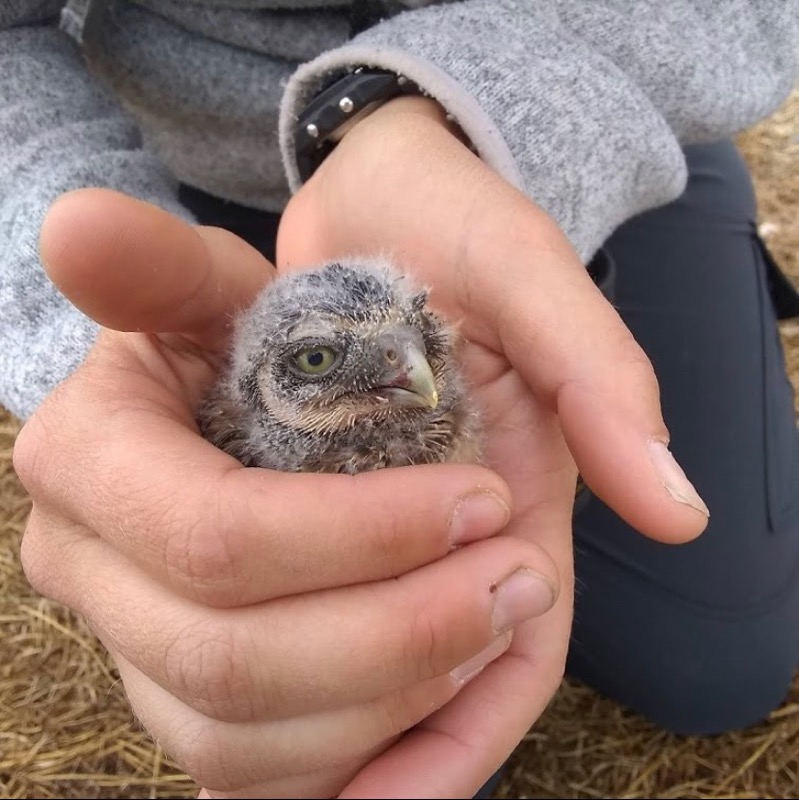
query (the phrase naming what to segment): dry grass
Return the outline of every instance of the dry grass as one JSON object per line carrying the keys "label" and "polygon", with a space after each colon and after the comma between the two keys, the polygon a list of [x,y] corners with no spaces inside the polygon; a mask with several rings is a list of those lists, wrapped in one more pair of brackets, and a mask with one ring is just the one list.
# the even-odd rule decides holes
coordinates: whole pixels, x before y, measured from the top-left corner
{"label": "dry grass", "polygon": [[[18,551],[29,503],[12,470],[10,455],[17,425],[0,412],[0,798],[123,798],[192,797],[198,788],[170,764],[133,722],[114,668],[86,626],[69,611],[32,593],[20,570]],[[566,681],[544,716],[516,751],[509,776],[498,789],[497,797],[560,798],[789,798],[799,796],[799,674],[790,696],[767,722],[743,732],[712,738],[678,737],[664,733],[575,682]],[[739,138],[741,147],[753,170],[760,205],[762,229],[778,259],[799,284],[799,90],[779,112]],[[782,326],[794,386],[799,386],[799,322]]]}

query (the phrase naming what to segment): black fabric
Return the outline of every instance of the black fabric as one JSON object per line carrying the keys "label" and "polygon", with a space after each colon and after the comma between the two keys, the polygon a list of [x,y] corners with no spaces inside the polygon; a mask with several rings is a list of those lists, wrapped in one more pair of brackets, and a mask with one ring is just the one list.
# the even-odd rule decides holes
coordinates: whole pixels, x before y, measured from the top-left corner
{"label": "black fabric", "polygon": [[280,215],[255,209],[218,198],[186,185],[181,185],[179,189],[179,201],[194,214],[200,224],[217,226],[227,229],[239,236],[261,252],[264,256],[274,263],[276,254],[276,239]]}
{"label": "black fabric", "polygon": [[767,284],[778,319],[783,320],[799,316],[799,293],[789,278],[784,274],[765,243],[759,236],[755,235],[755,239],[759,248],[766,267]]}
{"label": "black fabric", "polygon": [[672,450],[712,510],[708,530],[695,542],[676,547],[655,543],[634,532],[588,491],[583,493],[575,513],[576,609],[568,672],[668,729],[682,733],[715,733],[752,724],[762,719],[785,697],[799,658],[799,454],[792,389],[787,376],[775,317],[796,313],[796,293],[756,234],[754,196],[743,161],[730,143],[692,147],[687,150],[690,175],[688,189],[678,201],[629,221],[605,245],[615,265],[614,303],[653,363],[660,382],[665,419],[672,434]]}
{"label": "black fabric", "polygon": [[473,800],[489,800],[493,797],[496,790],[507,772],[507,761],[503,766],[492,775],[473,797]]}
{"label": "black fabric", "polygon": [[352,0],[350,15],[350,36],[352,37],[401,11],[405,10],[401,3],[391,0]]}
{"label": "black fabric", "polygon": [[[412,10],[413,6],[396,0],[352,0],[350,14],[350,36],[353,37],[359,33],[397,14],[407,10]],[[458,2],[463,0],[438,0],[438,4]]]}
{"label": "black fabric", "polygon": [[587,266],[588,272],[594,282],[608,300],[613,302],[615,294],[615,278],[616,268],[612,258],[606,248],[600,248]]}
{"label": "black fabric", "polygon": [[80,37],[80,41],[84,51],[88,54],[92,54],[97,47],[101,37],[106,15],[110,12],[116,0],[89,0],[83,19]]}

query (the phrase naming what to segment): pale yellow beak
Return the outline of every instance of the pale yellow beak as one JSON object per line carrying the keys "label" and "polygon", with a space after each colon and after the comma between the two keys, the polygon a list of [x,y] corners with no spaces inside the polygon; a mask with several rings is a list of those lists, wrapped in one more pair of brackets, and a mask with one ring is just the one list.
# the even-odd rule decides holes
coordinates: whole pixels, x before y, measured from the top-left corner
{"label": "pale yellow beak", "polygon": [[376,391],[381,395],[397,405],[434,409],[438,406],[439,398],[434,376],[424,351],[424,346],[420,332],[408,326],[399,326],[381,334],[378,340],[384,371]]}

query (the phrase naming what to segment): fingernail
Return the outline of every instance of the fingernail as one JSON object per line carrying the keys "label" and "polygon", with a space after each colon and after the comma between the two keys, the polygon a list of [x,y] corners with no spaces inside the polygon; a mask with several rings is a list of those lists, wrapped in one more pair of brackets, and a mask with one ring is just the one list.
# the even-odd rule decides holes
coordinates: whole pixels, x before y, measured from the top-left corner
{"label": "fingernail", "polygon": [[455,508],[450,523],[450,541],[453,547],[475,541],[500,531],[508,522],[510,515],[510,510],[505,502],[491,491],[481,490],[465,496],[460,499]]}
{"label": "fingernail", "polygon": [[555,599],[555,591],[549,582],[541,576],[523,568],[516,571],[490,589],[494,594],[494,605],[492,619],[493,628],[497,632],[502,632],[525,620],[539,616],[547,611],[553,606]]}
{"label": "fingernail", "polygon": [[484,650],[451,671],[450,675],[457,683],[465,683],[477,675],[489,664],[509,649],[512,638],[512,632],[508,631],[500,635]]}
{"label": "fingernail", "polygon": [[662,441],[652,440],[649,444],[650,457],[660,478],[662,485],[676,501],[689,506],[709,518],[709,511],[706,505],[666,445]]}

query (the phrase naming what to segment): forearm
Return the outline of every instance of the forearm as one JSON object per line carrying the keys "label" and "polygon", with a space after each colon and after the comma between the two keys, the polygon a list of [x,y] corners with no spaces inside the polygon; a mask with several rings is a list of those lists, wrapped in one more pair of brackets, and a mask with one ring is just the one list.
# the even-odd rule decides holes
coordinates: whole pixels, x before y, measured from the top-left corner
{"label": "forearm", "polygon": [[53,26],[11,28],[0,32],[0,99],[0,151],[0,251],[3,255],[0,281],[0,403],[25,419],[54,385],[75,369],[94,340],[96,326],[63,299],[50,283],[41,266],[38,250],[39,230],[50,203],[66,191],[85,186],[109,186],[157,204],[185,217],[190,216],[177,202],[175,181],[140,146],[140,136],[130,117],[88,76],[76,47]]}

